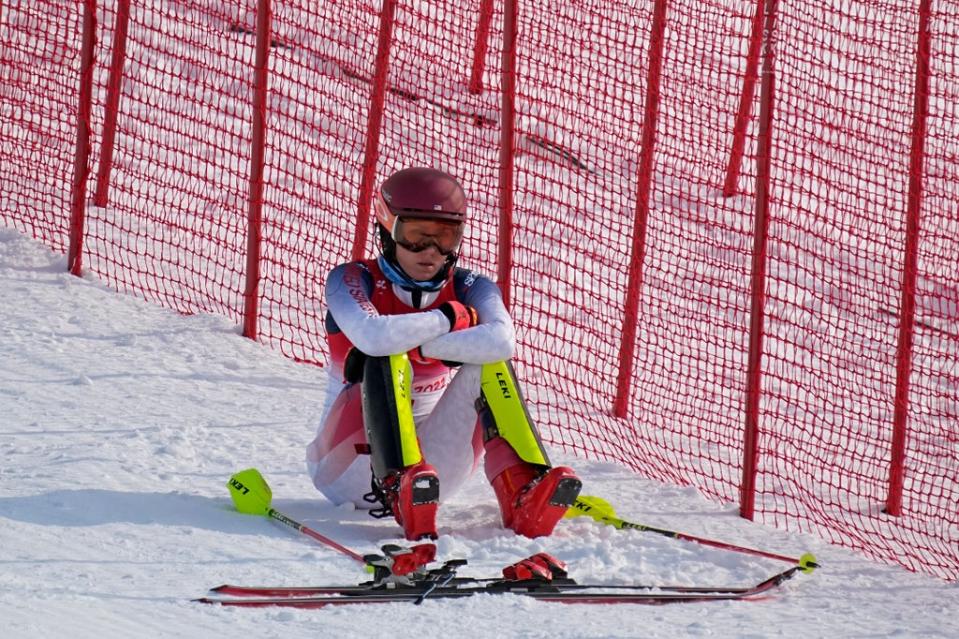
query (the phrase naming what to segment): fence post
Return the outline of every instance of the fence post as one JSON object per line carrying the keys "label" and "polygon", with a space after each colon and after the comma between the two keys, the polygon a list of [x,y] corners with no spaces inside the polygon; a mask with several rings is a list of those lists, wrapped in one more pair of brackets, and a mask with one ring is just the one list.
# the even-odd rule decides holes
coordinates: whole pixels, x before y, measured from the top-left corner
{"label": "fence post", "polygon": [[727,166],[723,189],[723,197],[729,197],[736,194],[753,100],[758,73],[758,66],[763,40],[764,10],[765,0],[757,0],[756,9],[752,23],[749,49],[747,55],[747,61],[740,101],[733,132],[733,141]]}
{"label": "fence post", "polygon": [[500,164],[499,170],[500,190],[499,242],[497,260],[497,281],[502,292],[504,304],[510,309],[511,297],[512,242],[513,222],[513,184],[515,124],[516,60],[516,52],[518,32],[518,0],[505,0],[504,5],[503,29],[501,121]]}
{"label": "fence post", "polygon": [[485,69],[485,61],[488,50],[489,36],[493,12],[493,0],[481,0],[477,26],[475,31],[473,61],[469,86],[469,92],[473,94],[481,94],[484,88],[482,76]]}
{"label": "fence post", "polygon": [[248,211],[246,278],[244,293],[244,322],[243,335],[251,339],[257,339],[260,272],[260,255],[262,231],[264,152],[268,102],[269,58],[272,14],[270,0],[258,0],[256,19],[256,50],[255,54],[252,131]]}
{"label": "fence post", "polygon": [[102,207],[106,206],[109,198],[110,178],[112,167],[120,96],[123,82],[126,43],[129,19],[129,10],[130,0],[118,0],[111,62],[109,75],[98,171],[93,201],[95,206]]}
{"label": "fence post", "polygon": [[930,49],[930,0],[921,0],[919,6],[919,23],[917,39],[916,74],[912,144],[910,159],[909,192],[901,295],[899,333],[897,352],[897,381],[895,399],[893,432],[886,512],[897,517],[901,514],[910,383],[914,329],[919,226],[924,183],[924,171],[926,124],[928,105]]}
{"label": "fence post", "polygon": [[357,211],[357,215],[352,253],[352,259],[359,260],[365,257],[366,242],[369,226],[369,215],[378,159],[378,152],[388,78],[389,64],[396,0],[383,0],[379,29],[373,84],[367,122],[367,131],[364,160]]}
{"label": "fence post", "polygon": [[83,0],[84,11],[83,16],[79,98],[77,121],[77,131],[71,199],[70,233],[68,255],[68,270],[75,275],[81,275],[85,212],[86,188],[89,175],[90,137],[90,123],[94,62],[94,51],[96,43],[96,0]]}
{"label": "fence post", "polygon": [[661,71],[665,40],[664,33],[666,22],[667,0],[656,0],[653,10],[648,56],[648,66],[642,144],[638,169],[637,197],[634,215],[632,244],[619,359],[620,364],[613,413],[617,417],[627,417],[635,352],[634,348],[638,318],[638,311],[642,290],[644,262],[655,143],[660,97]]}
{"label": "fence post", "polygon": [[751,520],[754,516],[757,458],[759,407],[761,396],[762,372],[762,356],[764,329],[764,312],[772,149],[773,115],[775,95],[775,35],[778,0],[765,0],[765,22],[763,30],[763,63],[757,157],[756,195],[751,288],[751,314],[746,389],[745,423],[743,448],[742,477],[740,488],[740,515]]}

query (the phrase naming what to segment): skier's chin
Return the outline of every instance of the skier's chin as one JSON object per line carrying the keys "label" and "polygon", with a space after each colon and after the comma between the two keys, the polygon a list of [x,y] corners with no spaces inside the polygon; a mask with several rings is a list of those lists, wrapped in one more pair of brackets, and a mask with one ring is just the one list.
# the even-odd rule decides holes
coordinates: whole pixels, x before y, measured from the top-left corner
{"label": "skier's chin", "polygon": [[437,252],[432,249],[417,253],[411,252],[398,247],[397,252],[397,256],[399,264],[408,275],[414,279],[420,281],[425,281],[430,280],[438,274],[445,262],[445,258]]}
{"label": "skier's chin", "polygon": [[426,264],[418,264],[406,272],[416,280],[421,281],[431,280],[439,271],[442,265]]}

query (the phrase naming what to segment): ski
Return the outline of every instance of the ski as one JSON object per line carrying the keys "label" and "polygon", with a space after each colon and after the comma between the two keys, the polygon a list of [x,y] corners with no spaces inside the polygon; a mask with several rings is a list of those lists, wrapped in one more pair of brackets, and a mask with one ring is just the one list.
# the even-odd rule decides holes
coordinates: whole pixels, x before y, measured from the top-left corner
{"label": "ski", "polygon": [[[500,579],[487,581],[467,578],[451,578],[443,582],[419,581],[409,585],[396,584],[391,587],[370,585],[291,588],[261,588],[224,585],[213,590],[220,595],[238,595],[240,598],[206,597],[194,600],[199,603],[236,607],[262,607],[271,606],[311,608],[352,604],[406,602],[418,604],[427,599],[456,599],[480,594],[491,595],[520,595],[547,602],[593,604],[646,604],[650,605],[755,599],[794,576],[800,567],[793,567],[751,587],[617,586],[578,584],[566,579],[550,581],[531,580],[513,581]],[[453,579],[466,580],[459,583]]]}
{"label": "ski", "polygon": [[[535,580],[507,581],[500,578],[484,578],[456,577],[450,581],[449,585],[439,590],[462,590],[464,586],[482,587],[490,591],[516,589],[552,589],[556,591],[572,591],[592,589],[604,589],[626,591],[655,591],[672,593],[713,594],[723,593],[738,594],[751,591],[753,587],[711,587],[656,585],[625,585],[581,584],[569,578],[555,578],[549,582]],[[398,584],[377,585],[372,581],[353,586],[245,586],[230,584],[225,584],[211,588],[211,592],[221,595],[245,597],[301,597],[305,596],[339,594],[348,595],[383,592],[399,594],[415,594],[425,591],[431,582],[418,582],[410,585]]]}

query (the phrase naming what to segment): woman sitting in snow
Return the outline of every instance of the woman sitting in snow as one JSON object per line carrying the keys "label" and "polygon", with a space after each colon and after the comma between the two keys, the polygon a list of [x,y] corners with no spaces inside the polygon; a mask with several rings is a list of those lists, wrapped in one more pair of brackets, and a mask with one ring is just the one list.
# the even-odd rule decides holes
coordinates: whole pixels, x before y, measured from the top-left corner
{"label": "woman sitting in snow", "polygon": [[497,497],[505,526],[527,537],[548,536],[578,495],[582,484],[570,467],[552,467],[524,404],[510,360],[515,344],[513,325],[496,284],[486,277],[455,266],[467,219],[465,193],[455,178],[432,168],[409,168],[390,175],[374,198],[374,212],[382,253],[376,258],[338,265],[328,276],[326,325],[332,357],[324,416],[306,455],[314,485],[334,503],[352,502],[381,517],[393,514],[408,539],[435,538],[438,502],[453,495],[485,456],[484,469]]}

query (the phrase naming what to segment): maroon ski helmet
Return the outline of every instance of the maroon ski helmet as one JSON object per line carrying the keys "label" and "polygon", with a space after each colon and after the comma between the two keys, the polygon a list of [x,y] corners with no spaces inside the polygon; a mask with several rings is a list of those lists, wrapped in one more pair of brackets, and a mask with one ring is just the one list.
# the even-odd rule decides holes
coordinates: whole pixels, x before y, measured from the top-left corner
{"label": "maroon ski helmet", "polygon": [[377,221],[387,232],[391,233],[397,217],[404,217],[450,221],[466,223],[466,194],[457,180],[443,171],[426,167],[414,167],[397,171],[384,181],[374,198],[374,211]]}

